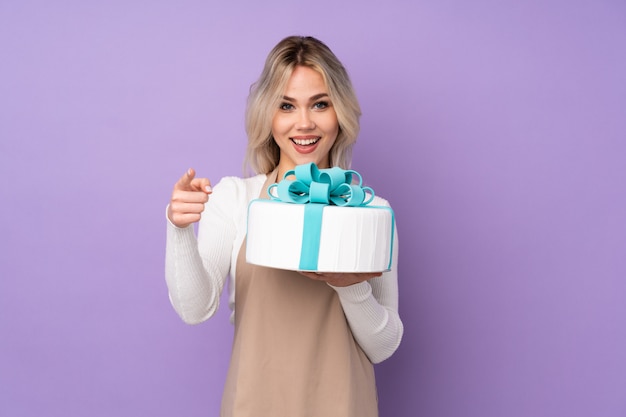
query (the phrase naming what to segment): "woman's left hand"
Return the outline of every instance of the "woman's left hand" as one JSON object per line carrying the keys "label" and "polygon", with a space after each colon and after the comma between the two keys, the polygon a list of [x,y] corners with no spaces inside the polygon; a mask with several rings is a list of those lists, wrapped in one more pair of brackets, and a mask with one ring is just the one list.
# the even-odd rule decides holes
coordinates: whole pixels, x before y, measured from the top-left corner
{"label": "woman's left hand", "polygon": [[324,273],[310,272],[298,271],[303,275],[314,280],[327,282],[329,284],[336,287],[344,287],[356,284],[382,275],[382,272],[372,273]]}

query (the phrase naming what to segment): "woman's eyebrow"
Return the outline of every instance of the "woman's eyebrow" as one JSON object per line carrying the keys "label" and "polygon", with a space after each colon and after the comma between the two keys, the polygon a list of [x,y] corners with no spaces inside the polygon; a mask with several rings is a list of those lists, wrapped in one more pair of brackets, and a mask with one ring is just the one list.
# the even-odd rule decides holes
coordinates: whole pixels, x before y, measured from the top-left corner
{"label": "woman's eyebrow", "polygon": [[328,97],[328,94],[326,93],[320,93],[315,95],[310,98],[310,101],[315,101],[322,98],[327,97]]}
{"label": "woman's eyebrow", "polygon": [[[315,101],[322,98],[330,96],[327,94],[329,93],[320,93],[315,95],[314,95],[309,98],[309,101]],[[282,96],[283,100],[291,102],[295,102],[298,101],[294,98],[287,96]]]}

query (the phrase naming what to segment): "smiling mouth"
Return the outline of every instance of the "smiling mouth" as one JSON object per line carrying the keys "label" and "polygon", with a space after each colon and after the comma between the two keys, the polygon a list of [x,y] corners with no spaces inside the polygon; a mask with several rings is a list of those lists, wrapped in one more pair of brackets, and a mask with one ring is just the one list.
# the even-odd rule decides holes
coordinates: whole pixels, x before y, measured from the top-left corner
{"label": "smiling mouth", "polygon": [[292,142],[299,146],[308,146],[316,144],[321,138],[319,137],[316,137],[312,138],[290,138]]}

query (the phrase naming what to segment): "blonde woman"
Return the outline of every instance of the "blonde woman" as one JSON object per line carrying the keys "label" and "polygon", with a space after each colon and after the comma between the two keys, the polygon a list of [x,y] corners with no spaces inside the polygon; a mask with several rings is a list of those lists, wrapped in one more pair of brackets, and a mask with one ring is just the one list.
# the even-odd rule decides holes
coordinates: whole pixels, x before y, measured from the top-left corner
{"label": "blonde woman", "polygon": [[[260,416],[343,416],[366,417],[379,415],[373,364],[385,360],[395,352],[402,338],[403,326],[398,313],[397,240],[394,244],[392,269],[384,273],[313,273],[279,270],[247,264],[245,260],[245,242],[247,207],[252,199],[262,197],[268,187],[297,165],[314,161],[320,169],[332,166],[350,167],[352,149],[359,131],[360,108],[348,75],[342,64],[326,45],[315,38],[293,36],[284,39],[270,52],[259,80],[252,86],[246,113],[246,129],[249,139],[245,165],[254,173],[248,178],[224,177],[213,189],[208,178],[196,178],[193,168],[184,174],[175,185],[167,212],[166,279],[172,305],[184,322],[192,324],[207,320],[216,312],[225,283],[229,277],[229,300],[235,331],[231,360],[222,400],[221,417]],[[374,204],[389,205],[383,198],[376,197]],[[197,239],[192,225],[199,222]]]}

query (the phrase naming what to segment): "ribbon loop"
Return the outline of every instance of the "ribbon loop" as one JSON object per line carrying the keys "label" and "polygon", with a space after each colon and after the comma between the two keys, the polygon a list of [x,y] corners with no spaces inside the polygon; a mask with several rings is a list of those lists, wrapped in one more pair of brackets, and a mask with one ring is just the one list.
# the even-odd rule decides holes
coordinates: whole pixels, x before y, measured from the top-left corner
{"label": "ribbon loop", "polygon": [[318,182],[313,182],[310,184],[309,195],[310,195],[309,199],[310,203],[316,203],[328,205],[330,202],[329,200],[330,194],[329,190],[330,188],[329,184]]}

